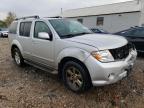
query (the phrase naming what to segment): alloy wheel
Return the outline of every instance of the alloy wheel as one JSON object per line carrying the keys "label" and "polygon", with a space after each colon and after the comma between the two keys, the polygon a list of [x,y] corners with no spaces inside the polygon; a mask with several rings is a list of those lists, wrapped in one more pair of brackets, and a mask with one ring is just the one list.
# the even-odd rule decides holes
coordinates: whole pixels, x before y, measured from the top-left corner
{"label": "alloy wheel", "polygon": [[66,79],[68,83],[68,84],[72,89],[77,90],[81,88],[83,84],[83,79],[81,73],[76,67],[72,66],[68,68],[67,67],[66,74]]}
{"label": "alloy wheel", "polygon": [[17,51],[16,53],[15,51],[15,57],[14,55],[15,60],[18,65],[21,63],[20,56]]}

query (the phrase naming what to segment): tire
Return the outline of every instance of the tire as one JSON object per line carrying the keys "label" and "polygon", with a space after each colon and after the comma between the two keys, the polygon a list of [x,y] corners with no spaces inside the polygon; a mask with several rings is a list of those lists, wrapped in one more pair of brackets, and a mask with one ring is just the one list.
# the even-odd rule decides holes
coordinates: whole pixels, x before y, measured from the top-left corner
{"label": "tire", "polygon": [[88,73],[87,69],[85,69],[85,67],[80,63],[78,63],[73,61],[69,61],[65,63],[62,70],[62,75],[63,81],[66,87],[72,91],[76,93],[80,93],[88,90],[88,88],[89,90],[92,84],[91,83],[90,77]]}
{"label": "tire", "polygon": [[1,34],[2,39],[3,38],[3,34]]}
{"label": "tire", "polygon": [[18,66],[23,66],[24,64],[24,60],[19,49],[18,48],[14,48],[12,54],[13,54],[13,58],[15,62]]}

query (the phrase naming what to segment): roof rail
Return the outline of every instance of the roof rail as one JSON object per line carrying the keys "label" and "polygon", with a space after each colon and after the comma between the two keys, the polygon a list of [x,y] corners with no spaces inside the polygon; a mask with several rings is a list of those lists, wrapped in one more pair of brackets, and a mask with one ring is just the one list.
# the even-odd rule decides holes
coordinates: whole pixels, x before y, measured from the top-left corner
{"label": "roof rail", "polygon": [[43,17],[46,18],[62,18],[62,16],[55,16],[53,17]]}
{"label": "roof rail", "polygon": [[32,18],[38,19],[41,18],[37,15],[33,16],[30,16],[18,18],[14,19],[17,20],[23,19]]}

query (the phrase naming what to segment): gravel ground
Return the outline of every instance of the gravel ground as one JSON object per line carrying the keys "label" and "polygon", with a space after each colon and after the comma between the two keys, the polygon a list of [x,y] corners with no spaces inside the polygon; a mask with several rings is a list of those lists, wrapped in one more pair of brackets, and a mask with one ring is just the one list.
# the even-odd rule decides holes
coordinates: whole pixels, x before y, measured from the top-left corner
{"label": "gravel ground", "polygon": [[8,41],[7,39],[2,39],[1,37],[0,42],[0,108],[144,108],[144,57],[139,57],[136,62],[135,66],[131,75],[127,78],[115,84],[102,87],[96,87],[82,94],[76,94],[66,89],[62,83],[57,79],[57,76],[49,74],[40,70],[30,66],[26,66],[22,68],[16,66],[12,59],[10,55],[10,50],[9,46]]}

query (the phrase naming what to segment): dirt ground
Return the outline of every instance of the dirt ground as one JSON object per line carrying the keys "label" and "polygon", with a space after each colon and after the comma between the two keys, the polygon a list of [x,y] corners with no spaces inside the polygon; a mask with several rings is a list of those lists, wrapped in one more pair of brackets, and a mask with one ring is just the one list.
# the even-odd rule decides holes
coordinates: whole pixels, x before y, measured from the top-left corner
{"label": "dirt ground", "polygon": [[0,108],[144,108],[144,57],[138,57],[135,66],[131,75],[127,78],[122,80],[115,84],[102,87],[94,87],[90,90],[89,91],[82,94],[76,94],[66,89],[63,84],[59,81],[56,75],[52,75],[35,68],[30,66],[26,66],[22,68],[16,66],[12,59],[10,54],[10,50],[9,46],[8,39],[4,39],[0,38]]}

